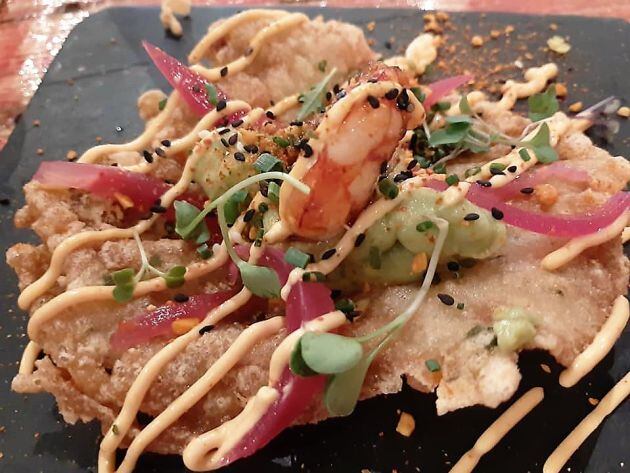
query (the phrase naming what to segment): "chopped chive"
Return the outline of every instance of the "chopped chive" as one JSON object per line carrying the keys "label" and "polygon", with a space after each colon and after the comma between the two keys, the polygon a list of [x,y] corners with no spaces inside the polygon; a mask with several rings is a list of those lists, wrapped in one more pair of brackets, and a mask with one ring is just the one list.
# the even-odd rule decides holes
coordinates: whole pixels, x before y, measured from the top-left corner
{"label": "chopped chive", "polygon": [[325,275],[322,273],[318,271],[312,271],[310,272],[304,272],[302,278],[303,282],[321,282],[325,280]]}
{"label": "chopped chive", "polygon": [[248,193],[244,190],[241,190],[234,193],[226,202],[224,206],[224,211],[226,222],[230,225],[234,224],[234,223],[240,214],[242,209],[242,204],[244,204],[248,197]]}
{"label": "chopped chive", "polygon": [[459,310],[463,310],[465,306],[464,303],[461,302],[457,304],[456,308]]}
{"label": "chopped chive", "polygon": [[268,189],[268,196],[269,200],[273,202],[275,205],[279,204],[279,200],[280,186],[276,183],[272,181],[273,182],[269,182]]}
{"label": "chopped chive", "polygon": [[440,112],[448,110],[451,106],[450,102],[442,101],[435,103],[431,108],[432,111]]}
{"label": "chopped chive", "polygon": [[274,171],[278,170],[282,171],[282,161],[277,158],[273,155],[269,153],[262,153],[254,163],[253,167],[261,173]]}
{"label": "chopped chive", "polygon": [[444,163],[440,163],[433,167],[433,171],[438,174],[446,174],[446,167]]}
{"label": "chopped chive", "polygon": [[426,169],[429,168],[430,164],[431,164],[430,161],[423,157],[418,159],[418,163],[422,169]]}
{"label": "chopped chive", "polygon": [[424,102],[426,96],[419,87],[413,87],[410,89],[414,95],[420,102]]}
{"label": "chopped chive", "polygon": [[441,370],[441,368],[439,362],[434,359],[430,359],[425,361],[425,365],[430,372],[436,372]]}
{"label": "chopped chive", "polygon": [[398,188],[394,182],[388,178],[383,178],[378,184],[378,188],[382,195],[388,199],[393,199],[397,197],[399,192]]}
{"label": "chopped chive", "polygon": [[305,268],[310,261],[310,255],[307,254],[294,247],[290,247],[286,252],[284,258],[286,262],[296,267],[301,268]]}
{"label": "chopped chive", "polygon": [[370,267],[377,270],[381,269],[382,264],[381,259],[381,255],[380,251],[378,247],[372,246],[369,251],[369,263]]}
{"label": "chopped chive", "polygon": [[159,111],[163,111],[167,103],[167,99],[165,98],[159,101],[158,106]]}
{"label": "chopped chive", "polygon": [[206,244],[204,243],[197,248],[197,253],[204,259],[208,259],[212,257],[213,256],[213,252],[211,248]]}
{"label": "chopped chive", "polygon": [[206,93],[208,100],[211,104],[216,106],[218,103],[218,96],[216,87],[212,84],[209,83],[205,84]]}
{"label": "chopped chive", "polygon": [[258,211],[262,214],[266,213],[269,209],[269,207],[267,203],[263,202],[261,202],[258,207]]}
{"label": "chopped chive", "polygon": [[355,305],[351,299],[340,299],[335,302],[335,309],[343,312],[347,314],[352,313],[355,309]]}
{"label": "chopped chive", "polygon": [[474,166],[474,167],[467,169],[464,174],[466,178],[471,177],[481,172],[481,168],[478,166]]}
{"label": "chopped chive", "polygon": [[415,229],[419,232],[424,232],[429,230],[435,226],[435,225],[432,221],[428,220],[418,223]]}
{"label": "chopped chive", "polygon": [[274,143],[282,148],[287,148],[291,143],[287,140],[283,138],[278,136],[274,136],[272,139],[272,140]]}
{"label": "chopped chive", "polygon": [[445,182],[450,186],[451,186],[455,185],[459,183],[459,178],[457,175],[453,174],[450,175],[445,178]]}
{"label": "chopped chive", "polygon": [[531,158],[527,149],[523,148],[518,152],[522,160],[525,162],[529,161]]}

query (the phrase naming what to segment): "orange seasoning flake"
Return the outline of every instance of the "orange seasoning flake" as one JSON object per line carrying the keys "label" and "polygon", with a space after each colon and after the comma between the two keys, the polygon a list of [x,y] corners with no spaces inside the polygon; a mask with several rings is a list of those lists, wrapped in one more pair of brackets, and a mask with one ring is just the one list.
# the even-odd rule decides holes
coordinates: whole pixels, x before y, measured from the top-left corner
{"label": "orange seasoning flake", "polygon": [[408,437],[412,434],[415,429],[415,421],[414,417],[410,414],[403,411],[400,415],[399,421],[396,428],[397,432],[406,437]]}
{"label": "orange seasoning flake", "polygon": [[124,209],[128,209],[134,207],[134,203],[132,199],[126,195],[123,194],[115,191],[114,196],[115,198],[118,202]]}
{"label": "orange seasoning flake", "polygon": [[172,322],[171,327],[172,330],[175,335],[182,335],[188,332],[201,322],[198,318],[182,318],[184,319],[179,319]]}

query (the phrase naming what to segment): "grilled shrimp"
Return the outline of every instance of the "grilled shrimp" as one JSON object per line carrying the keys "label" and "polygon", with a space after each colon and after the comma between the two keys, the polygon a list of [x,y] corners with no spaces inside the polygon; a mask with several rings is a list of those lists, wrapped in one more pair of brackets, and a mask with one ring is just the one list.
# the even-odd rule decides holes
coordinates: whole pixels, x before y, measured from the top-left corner
{"label": "grilled shrimp", "polygon": [[282,185],[280,195],[280,218],[292,234],[309,239],[319,240],[329,238],[341,232],[346,224],[366,206],[372,195],[382,163],[389,161],[398,143],[408,129],[413,129],[421,124],[425,116],[423,107],[413,94],[404,87],[406,81],[402,72],[395,68],[380,66],[359,77],[338,95],[339,99],[329,108],[316,129],[315,136],[303,149],[290,174],[312,188],[310,194],[305,195],[290,186]]}

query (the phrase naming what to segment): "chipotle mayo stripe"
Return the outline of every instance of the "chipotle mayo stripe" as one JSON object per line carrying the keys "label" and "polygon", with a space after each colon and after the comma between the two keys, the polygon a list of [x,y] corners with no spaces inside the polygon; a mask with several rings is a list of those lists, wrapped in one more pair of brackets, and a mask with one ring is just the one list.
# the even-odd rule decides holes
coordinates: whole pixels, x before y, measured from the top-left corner
{"label": "chipotle mayo stripe", "polygon": [[472,449],[465,453],[449,472],[451,473],[468,473],[472,472],[478,463],[482,456],[492,450],[509,431],[543,400],[544,396],[544,390],[540,387],[536,387],[531,389],[520,398],[511,406],[496,420],[491,425],[479,438],[475,443]]}
{"label": "chipotle mayo stripe", "polygon": [[559,473],[564,465],[594,430],[603,422],[604,418],[611,414],[630,394],[630,371],[610,390],[598,404],[596,408],[581,421],[578,425],[552,453],[543,466],[543,473]]}
{"label": "chipotle mayo stripe", "polygon": [[630,314],[628,298],[627,300],[625,296],[621,295],[615,299],[611,313],[589,346],[574,359],[570,366],[561,373],[559,379],[560,384],[566,388],[572,387],[598,364],[609,352],[612,348],[614,344],[621,335],[628,321]]}

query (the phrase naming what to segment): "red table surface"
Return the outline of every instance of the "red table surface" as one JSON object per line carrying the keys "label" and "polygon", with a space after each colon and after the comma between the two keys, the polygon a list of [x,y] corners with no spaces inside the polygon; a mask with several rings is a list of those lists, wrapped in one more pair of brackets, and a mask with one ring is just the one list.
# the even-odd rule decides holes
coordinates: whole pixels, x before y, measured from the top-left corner
{"label": "red table surface", "polygon": [[[49,65],[74,26],[95,11],[112,6],[158,5],[160,0],[0,0],[0,150],[4,145],[13,128],[15,120],[24,109],[37,88]],[[565,14],[621,18],[630,21],[630,0],[610,0],[604,1],[582,0],[529,0],[525,1],[505,0],[394,0],[390,1],[370,0],[323,0],[314,2],[286,1],[279,5],[306,5],[340,7],[410,7],[422,9],[453,11],[497,11],[539,14]],[[193,0],[194,5],[240,5],[252,6],[275,3],[257,0],[225,0],[218,2],[207,0]]]}

